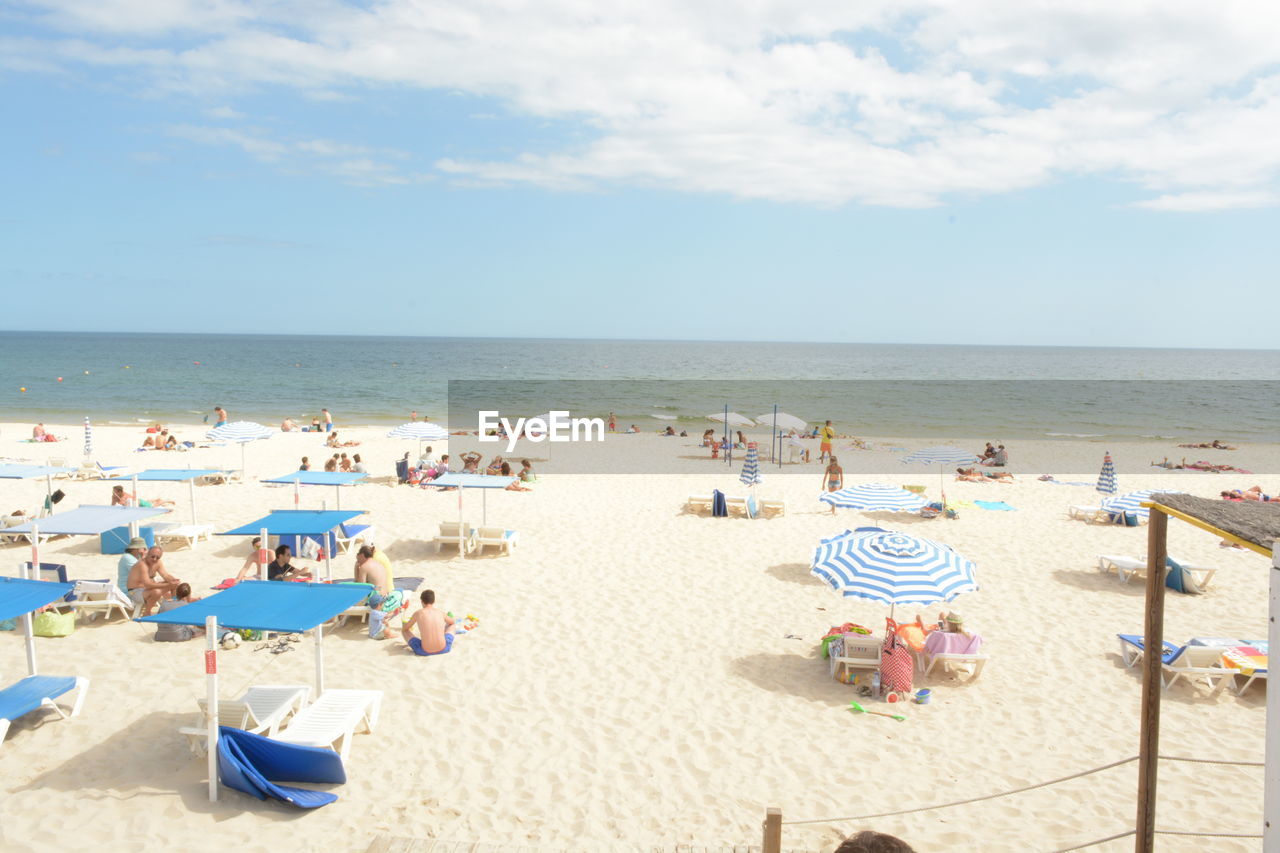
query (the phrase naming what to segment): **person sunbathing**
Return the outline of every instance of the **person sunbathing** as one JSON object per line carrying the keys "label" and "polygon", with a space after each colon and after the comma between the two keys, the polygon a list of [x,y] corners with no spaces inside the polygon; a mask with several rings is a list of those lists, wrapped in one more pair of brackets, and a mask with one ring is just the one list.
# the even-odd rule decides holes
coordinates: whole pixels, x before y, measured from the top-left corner
{"label": "person sunbathing", "polygon": [[281,430],[284,432],[289,432],[296,431],[297,427],[294,421],[290,418],[285,417],[281,425]]}
{"label": "person sunbathing", "polygon": [[462,453],[461,458],[464,464],[462,473],[479,473],[479,464],[483,458],[481,453],[473,451]]}
{"label": "person sunbathing", "polygon": [[339,470],[343,472],[350,472],[352,468],[352,464],[346,453],[342,453],[339,462]]}
{"label": "person sunbathing", "polygon": [[47,434],[45,427],[42,423],[38,423],[32,430],[32,439],[35,441],[44,441]]}
{"label": "person sunbathing", "polygon": [[[504,488],[507,490],[520,492],[532,490],[522,485],[520,479],[515,479]],[[509,463],[504,461],[501,464],[499,471],[500,475],[508,477],[513,476],[511,467]]]}
{"label": "person sunbathing", "polygon": [[128,595],[134,603],[142,606],[142,615],[148,615],[153,607],[164,598],[172,594],[181,582],[167,573],[163,564],[162,549],[157,546],[148,550],[146,556],[136,562],[130,571],[127,581]]}
{"label": "person sunbathing", "polygon": [[979,471],[975,468],[971,467],[969,468],[956,468],[957,474],[956,479],[960,481],[975,482],[984,483],[993,481],[1004,482],[1012,482],[1014,478],[1010,472],[987,472]]}
{"label": "person sunbathing", "polygon": [[1185,456],[1180,464],[1171,463],[1166,455],[1159,464],[1153,461],[1151,464],[1152,467],[1160,467],[1172,470],[1181,470],[1186,468]]}
{"label": "person sunbathing", "polygon": [[502,469],[505,463],[503,459],[500,455],[495,455],[487,467],[485,473],[488,475],[499,475],[502,473]]}
{"label": "person sunbathing", "polygon": [[262,560],[261,555],[261,537],[254,537],[251,543],[251,550],[235,580],[239,582],[246,579],[257,579],[261,577]]}
{"label": "person sunbathing", "polygon": [[1177,446],[1183,448],[1206,449],[1233,450],[1237,450],[1237,447],[1223,444],[1220,440],[1215,439],[1211,442],[1191,443],[1180,444]]}
{"label": "person sunbathing", "polygon": [[122,485],[114,485],[112,492],[111,506],[129,506],[134,505],[142,507],[175,507],[174,501],[165,499],[140,500],[132,493],[126,492]]}
{"label": "person sunbathing", "polygon": [[367,583],[373,585],[380,595],[388,595],[393,589],[387,568],[375,556],[374,547],[366,545],[358,550],[355,560],[355,582],[360,583]]}
{"label": "person sunbathing", "polygon": [[537,477],[533,470],[531,462],[526,458],[521,461],[522,468],[518,475],[521,481],[527,483],[537,481]]}
{"label": "person sunbathing", "polygon": [[708,429],[704,431],[702,438],[702,446],[707,447],[714,447],[716,444],[714,433],[714,429]]}
{"label": "person sunbathing", "polygon": [[1269,502],[1273,499],[1268,495],[1263,493],[1260,486],[1256,485],[1245,490],[1235,489],[1222,491],[1220,494],[1223,499],[1239,501],[1248,501]]}
{"label": "person sunbathing", "polygon": [[336,472],[338,463],[338,455],[335,454],[325,462],[324,469],[325,472]]}
{"label": "person sunbathing", "polygon": [[359,446],[360,442],[354,441],[339,442],[338,437],[338,433],[335,431],[330,433],[325,445],[332,448]]}
{"label": "person sunbathing", "polygon": [[142,451],[143,450],[155,449],[155,446],[158,436],[148,435],[141,446]]}

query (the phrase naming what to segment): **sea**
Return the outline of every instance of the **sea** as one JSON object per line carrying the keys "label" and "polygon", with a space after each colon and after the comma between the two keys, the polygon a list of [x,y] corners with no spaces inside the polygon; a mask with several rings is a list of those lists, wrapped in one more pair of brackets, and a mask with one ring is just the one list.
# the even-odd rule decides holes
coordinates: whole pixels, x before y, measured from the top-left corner
{"label": "sea", "polygon": [[1155,349],[611,340],[480,339],[407,337],[0,332],[0,421],[78,423],[206,422],[217,404],[229,409],[232,419],[277,425],[287,416],[304,425],[327,407],[341,425],[396,425],[418,415],[460,429],[474,429],[477,408],[492,408],[513,419],[559,409],[581,417],[614,417],[621,428],[699,430],[709,426],[708,415],[729,411],[766,424],[775,409],[813,424],[830,419],[845,433],[890,436],[1106,437],[1114,440],[1171,439],[1280,442],[1280,350]]}

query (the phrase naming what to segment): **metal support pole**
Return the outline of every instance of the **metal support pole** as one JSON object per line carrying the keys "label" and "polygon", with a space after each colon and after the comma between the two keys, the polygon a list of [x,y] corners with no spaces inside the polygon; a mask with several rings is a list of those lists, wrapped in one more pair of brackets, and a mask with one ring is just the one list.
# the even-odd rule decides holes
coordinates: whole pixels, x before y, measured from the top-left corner
{"label": "metal support pole", "polygon": [[[1280,846],[1280,692],[1271,690],[1269,679],[1265,682],[1267,707],[1266,724],[1264,787],[1264,850],[1273,850]],[[1268,628],[1269,643],[1280,642],[1280,539],[1272,543],[1273,563],[1269,578],[1270,598]]]}
{"label": "metal support pole", "polygon": [[272,557],[269,545],[268,529],[264,527],[260,528],[259,567],[259,580],[265,581],[268,580],[268,565],[271,561]]}
{"label": "metal support pole", "polygon": [[316,625],[314,630],[315,634],[316,653],[315,664],[316,695],[317,699],[324,693],[324,669],[323,646],[323,629],[321,625]]}
{"label": "metal support pole", "polygon": [[216,616],[208,615],[205,621],[206,640],[205,663],[207,693],[205,718],[207,737],[208,792],[210,801],[215,803],[218,798],[218,756],[219,720],[217,670],[217,641],[218,625]]}
{"label": "metal support pole", "polygon": [[1148,528],[1147,577],[1146,581],[1142,695],[1137,817],[1135,831],[1135,853],[1153,853],[1154,848],[1160,715],[1164,601],[1168,516],[1157,508],[1151,508]]}
{"label": "metal support pole", "polygon": [[[36,659],[33,626],[33,616],[31,612],[26,612],[22,617],[26,656],[29,675],[34,676],[38,674]],[[33,561],[30,572],[20,564],[20,577],[39,579],[39,563]],[[37,532],[34,524],[32,531],[34,536]]]}

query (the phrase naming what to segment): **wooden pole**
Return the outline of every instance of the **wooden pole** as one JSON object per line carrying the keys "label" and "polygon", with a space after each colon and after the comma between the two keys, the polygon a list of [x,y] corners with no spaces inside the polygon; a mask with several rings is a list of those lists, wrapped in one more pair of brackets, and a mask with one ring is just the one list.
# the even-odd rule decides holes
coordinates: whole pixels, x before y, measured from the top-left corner
{"label": "wooden pole", "polygon": [[1151,508],[1148,529],[1147,571],[1145,603],[1143,674],[1137,815],[1134,850],[1138,853],[1152,853],[1154,846],[1159,740],[1159,722],[1162,681],[1163,619],[1168,515],[1156,508]]}
{"label": "wooden pole", "polygon": [[766,816],[763,827],[762,853],[781,853],[781,841],[782,813],[779,807],[769,807],[766,812]]}
{"label": "wooden pole", "polygon": [[[1280,846],[1280,692],[1271,690],[1269,680],[1266,684],[1266,699],[1267,707],[1266,726],[1264,784],[1264,850],[1273,850]],[[1270,643],[1280,642],[1280,562],[1280,540],[1275,540],[1272,544],[1273,555],[1269,586],[1269,625],[1268,638]]]}

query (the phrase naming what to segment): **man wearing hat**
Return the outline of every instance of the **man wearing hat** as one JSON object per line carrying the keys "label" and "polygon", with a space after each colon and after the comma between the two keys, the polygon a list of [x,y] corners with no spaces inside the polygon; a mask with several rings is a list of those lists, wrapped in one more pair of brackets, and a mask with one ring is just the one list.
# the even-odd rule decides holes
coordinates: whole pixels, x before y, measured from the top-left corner
{"label": "man wearing hat", "polygon": [[135,537],[130,540],[118,563],[118,586],[121,592],[127,595],[128,591],[127,583],[130,572],[135,564],[139,561],[148,548],[145,542],[141,537]]}

